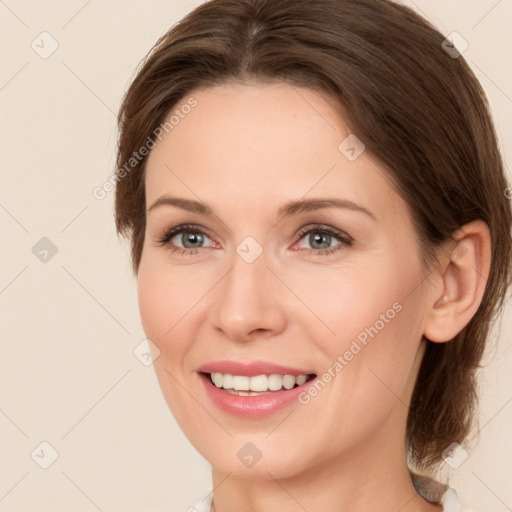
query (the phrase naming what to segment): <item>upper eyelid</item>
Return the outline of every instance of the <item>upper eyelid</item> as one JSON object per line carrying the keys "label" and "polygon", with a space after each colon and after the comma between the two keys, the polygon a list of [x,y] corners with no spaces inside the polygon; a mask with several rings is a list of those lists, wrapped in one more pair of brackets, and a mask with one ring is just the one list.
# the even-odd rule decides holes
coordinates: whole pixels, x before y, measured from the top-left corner
{"label": "upper eyelid", "polygon": [[[317,222],[308,224],[300,228],[294,236],[298,237],[298,241],[302,240],[311,231],[325,232],[337,238],[342,242],[353,241],[353,238],[347,233],[345,231],[326,224]],[[162,239],[170,232],[174,231],[169,238],[169,240],[188,231],[193,231],[195,230],[204,234],[216,244],[218,243],[211,234],[210,230],[201,225],[185,223],[185,224],[173,226],[169,229],[165,230],[159,238]]]}

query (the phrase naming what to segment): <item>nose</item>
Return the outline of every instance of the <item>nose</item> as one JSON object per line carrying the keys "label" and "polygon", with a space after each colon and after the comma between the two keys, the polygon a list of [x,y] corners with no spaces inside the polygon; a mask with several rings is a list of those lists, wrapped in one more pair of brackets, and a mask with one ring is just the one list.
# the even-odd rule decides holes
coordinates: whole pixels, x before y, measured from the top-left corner
{"label": "nose", "polygon": [[230,339],[237,342],[246,342],[257,338],[274,336],[282,332],[285,328],[287,319],[283,285],[280,281],[268,267],[263,254],[250,264],[237,254],[234,254],[232,268],[215,288],[214,306],[210,311],[210,320],[215,328]]}

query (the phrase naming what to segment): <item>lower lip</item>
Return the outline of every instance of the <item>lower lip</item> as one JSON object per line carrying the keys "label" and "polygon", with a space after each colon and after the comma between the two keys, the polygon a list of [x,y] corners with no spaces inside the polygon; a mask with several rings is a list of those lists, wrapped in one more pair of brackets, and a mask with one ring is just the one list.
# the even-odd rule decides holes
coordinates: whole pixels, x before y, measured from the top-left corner
{"label": "lower lip", "polygon": [[216,387],[211,381],[210,377],[203,374],[199,374],[207,393],[210,398],[219,408],[228,413],[239,416],[249,418],[255,418],[264,417],[275,413],[285,408],[298,400],[298,395],[302,392],[312,383],[314,379],[308,381],[304,384],[288,390],[284,390],[253,396],[243,396],[232,394]]}

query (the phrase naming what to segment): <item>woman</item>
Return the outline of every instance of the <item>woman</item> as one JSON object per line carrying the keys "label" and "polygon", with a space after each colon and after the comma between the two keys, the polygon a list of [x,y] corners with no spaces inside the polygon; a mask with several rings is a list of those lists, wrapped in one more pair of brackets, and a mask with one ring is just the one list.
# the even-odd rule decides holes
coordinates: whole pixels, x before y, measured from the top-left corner
{"label": "woman", "polygon": [[212,466],[213,493],[191,509],[221,512],[324,510],[428,512],[463,510],[455,491],[431,477],[440,464],[461,449],[470,431],[476,402],[475,377],[492,321],[501,310],[510,279],[511,215],[501,157],[483,91],[455,46],[409,8],[383,0],[213,0],[198,7],[157,42],[129,88],[119,114],[120,130],[115,214],[118,233],[130,236],[143,330],[160,353],[154,364],[164,397],[186,436]]}

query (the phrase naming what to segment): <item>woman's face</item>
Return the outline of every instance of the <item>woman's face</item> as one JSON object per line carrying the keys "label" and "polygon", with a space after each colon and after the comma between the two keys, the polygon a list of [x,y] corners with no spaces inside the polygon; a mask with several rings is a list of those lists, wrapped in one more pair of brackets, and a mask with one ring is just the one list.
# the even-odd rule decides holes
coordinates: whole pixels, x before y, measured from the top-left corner
{"label": "woman's face", "polygon": [[[388,183],[385,170],[352,136],[328,101],[316,92],[283,84],[264,85],[226,85],[194,91],[195,109],[181,109],[178,123],[158,141],[148,157],[146,183],[147,227],[138,278],[139,301],[143,330],[161,352],[154,364],[163,394],[176,419],[192,443],[218,471],[246,477],[279,478],[295,475],[323,464],[403,449],[407,404],[424,346],[420,343],[430,293],[420,259],[418,244],[406,204]],[[166,235],[170,229],[185,225],[184,230]]]}

